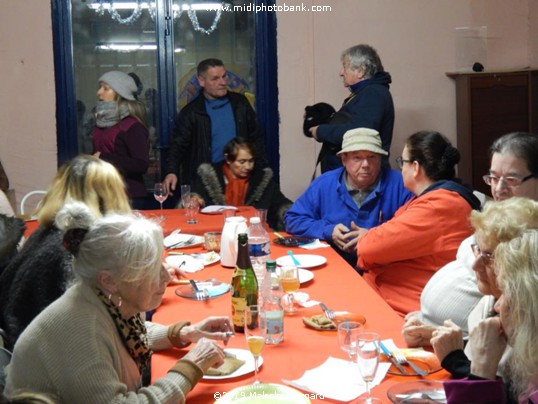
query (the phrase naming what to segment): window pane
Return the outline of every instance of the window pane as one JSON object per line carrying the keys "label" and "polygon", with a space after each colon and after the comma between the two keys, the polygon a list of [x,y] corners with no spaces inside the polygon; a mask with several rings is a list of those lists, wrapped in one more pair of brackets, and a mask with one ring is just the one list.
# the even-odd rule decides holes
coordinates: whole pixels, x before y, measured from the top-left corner
{"label": "window pane", "polygon": [[107,7],[99,11],[100,1],[83,2],[72,0],[73,50],[75,90],[77,100],[78,144],[80,153],[92,153],[92,139],[94,122],[93,113],[97,100],[98,78],[107,71],[117,70],[136,73],[143,84],[138,98],[146,104],[146,119],[150,136],[150,167],[146,176],[148,188],[152,187],[156,176],[160,176],[159,147],[160,143],[159,108],[157,93],[157,55],[154,10],[146,7],[136,11],[137,1],[123,3],[115,0],[113,4],[117,9],[111,7],[105,0],[102,4]]}
{"label": "window pane", "polygon": [[196,67],[199,62],[208,58],[217,58],[223,61],[228,72],[228,79],[230,90],[245,93],[254,106],[255,80],[255,58],[254,13],[245,11],[233,11],[233,4],[227,3],[220,12],[213,9],[220,2],[196,1],[189,2],[173,0],[174,24],[175,71],[177,82],[177,104],[178,110],[187,104],[196,94],[199,88],[196,78]]}
{"label": "window pane", "polygon": [[[98,78],[107,71],[114,70],[136,73],[141,79],[143,88],[139,98],[145,102],[151,146],[150,167],[146,180],[149,189],[160,175],[160,152],[162,144],[160,122],[168,122],[168,116],[160,119],[161,109],[159,104],[157,60],[156,3],[139,0],[71,0],[72,14],[74,78],[77,103],[77,136],[79,152],[91,153],[94,123],[93,111],[97,101]],[[214,11],[220,2],[165,0],[170,2],[174,35],[174,54],[166,59],[174,61],[167,67],[175,69],[176,86],[166,91],[174,92],[178,111],[197,93],[198,85],[195,75],[195,67],[201,60],[211,57],[222,59],[229,73],[229,85],[232,90],[245,93],[254,107],[255,77],[254,13],[245,11]],[[233,9],[233,3],[225,3]]]}

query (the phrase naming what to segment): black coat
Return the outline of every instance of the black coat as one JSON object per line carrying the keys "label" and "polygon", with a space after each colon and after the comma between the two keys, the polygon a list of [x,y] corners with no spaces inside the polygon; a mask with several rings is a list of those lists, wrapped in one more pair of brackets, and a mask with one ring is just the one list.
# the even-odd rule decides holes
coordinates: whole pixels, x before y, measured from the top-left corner
{"label": "black coat", "polygon": [[17,247],[23,235],[26,228],[23,221],[18,218],[0,214],[0,275],[17,253]]}
{"label": "black coat", "polygon": [[[211,127],[211,120],[206,110],[204,97],[202,92],[182,109],[177,118],[175,127],[170,137],[166,169],[164,174],[174,173],[178,178],[179,184],[191,184],[196,176],[196,169],[203,163],[211,163],[212,146]],[[258,124],[255,112],[244,95],[229,91],[227,96],[230,100],[231,107],[233,112],[236,126],[236,136],[241,137],[254,144],[256,148],[256,162],[262,166],[267,166],[267,160],[265,156],[265,152],[263,132]]]}
{"label": "black coat", "polygon": [[63,294],[74,278],[72,270],[72,256],[63,246],[63,233],[55,227],[49,228],[39,227],[28,239],[21,250],[0,275],[0,328],[3,328],[7,335],[8,346],[12,348],[19,336],[33,319],[44,309]]}
{"label": "black coat", "polygon": [[[284,230],[285,226],[283,220],[285,214],[291,206],[292,202],[282,194],[278,185],[273,179],[273,171],[268,167],[263,168],[256,168],[251,172],[245,199],[245,205],[268,210],[267,217],[268,224],[272,229],[279,230]],[[198,175],[192,187],[192,191],[200,195],[204,200],[207,205],[226,205],[225,198],[225,184],[222,164],[213,165],[209,164],[201,164],[197,171]]]}

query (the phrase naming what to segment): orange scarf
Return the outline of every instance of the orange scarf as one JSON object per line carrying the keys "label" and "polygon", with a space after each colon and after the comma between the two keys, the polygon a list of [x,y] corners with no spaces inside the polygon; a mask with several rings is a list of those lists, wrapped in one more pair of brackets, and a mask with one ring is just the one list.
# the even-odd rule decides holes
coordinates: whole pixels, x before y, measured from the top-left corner
{"label": "orange scarf", "polygon": [[225,186],[225,200],[227,205],[236,206],[244,206],[245,202],[246,194],[249,178],[242,179],[240,178],[236,178],[233,176],[229,167],[225,162],[223,165],[223,171],[225,178],[227,182]]}

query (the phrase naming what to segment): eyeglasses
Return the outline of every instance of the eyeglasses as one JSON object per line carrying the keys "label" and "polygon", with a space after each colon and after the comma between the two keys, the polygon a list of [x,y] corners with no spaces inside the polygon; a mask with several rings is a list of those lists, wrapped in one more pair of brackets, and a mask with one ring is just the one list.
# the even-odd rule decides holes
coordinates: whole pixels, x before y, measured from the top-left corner
{"label": "eyeglasses", "polygon": [[483,252],[477,244],[471,244],[471,248],[476,258],[481,257],[482,261],[485,266],[488,266],[492,264],[494,260],[494,256],[493,253],[485,252]]}
{"label": "eyeglasses", "polygon": [[519,186],[526,181],[537,176],[534,174],[530,174],[527,176],[522,178],[513,176],[505,177],[503,176],[499,177],[492,175],[483,175],[483,179],[487,185],[493,186],[497,186],[501,181],[506,186],[510,188],[514,188]]}
{"label": "eyeglasses", "polygon": [[404,159],[403,158],[402,156],[398,156],[395,160],[400,169],[402,169],[405,162],[406,163],[410,163],[414,162],[412,160],[408,160]]}

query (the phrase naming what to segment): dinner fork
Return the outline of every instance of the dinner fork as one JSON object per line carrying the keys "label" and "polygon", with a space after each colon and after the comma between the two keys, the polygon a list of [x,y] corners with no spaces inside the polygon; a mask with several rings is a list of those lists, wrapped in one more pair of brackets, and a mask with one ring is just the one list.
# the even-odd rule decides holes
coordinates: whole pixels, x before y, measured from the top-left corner
{"label": "dinner fork", "polygon": [[421,376],[425,376],[429,373],[428,372],[422,369],[412,362],[408,361],[406,357],[398,350],[391,352],[395,360],[401,365],[406,365],[411,367],[415,372],[416,373]]}
{"label": "dinner fork", "polygon": [[195,280],[190,280],[191,285],[195,294],[196,300],[207,300],[209,297],[209,293],[207,289],[200,290],[197,285]]}
{"label": "dinner fork", "polygon": [[333,320],[335,317],[335,311],[328,308],[324,303],[321,302],[319,303],[327,318],[331,320]]}
{"label": "dinner fork", "polygon": [[195,236],[191,236],[190,238],[184,241],[181,241],[172,245],[168,246],[167,249],[172,249],[181,247],[186,246],[190,244],[195,240]]}

